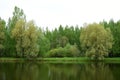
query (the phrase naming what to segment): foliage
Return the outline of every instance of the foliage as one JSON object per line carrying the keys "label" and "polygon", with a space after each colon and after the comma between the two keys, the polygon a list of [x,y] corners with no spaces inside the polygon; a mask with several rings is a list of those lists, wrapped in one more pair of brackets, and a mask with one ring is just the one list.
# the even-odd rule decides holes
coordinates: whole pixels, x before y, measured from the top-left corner
{"label": "foliage", "polygon": [[104,21],[100,23],[103,24],[105,28],[110,28],[114,39],[113,44],[113,46],[111,50],[109,51],[111,51],[109,55],[111,57],[120,57],[120,44],[119,46],[120,42],[120,34],[119,36],[120,32],[120,20],[116,22],[113,21],[115,20],[111,20],[108,22]]}
{"label": "foliage", "polygon": [[34,23],[33,21],[29,21],[26,25],[26,29],[24,35],[23,45],[24,49],[24,53],[27,58],[33,57],[37,57],[39,50],[39,46],[37,41],[38,39],[38,33],[37,28]]}
{"label": "foliage", "polygon": [[42,32],[40,28],[39,31],[38,41],[39,47],[39,52],[38,56],[43,57],[44,57],[47,52],[49,51],[50,47],[50,43],[49,39],[46,38]]}
{"label": "foliage", "polygon": [[86,26],[84,26],[84,28],[82,30],[80,38],[82,48],[86,51],[86,56],[87,56],[94,59],[102,59],[103,57],[108,55],[109,49],[113,48],[112,47],[113,39],[111,32],[109,28],[105,29],[104,28],[102,25],[94,23],[95,24],[90,24]]}
{"label": "foliage", "polygon": [[24,20],[25,19],[22,19],[18,20],[16,24],[14,29],[12,31],[12,36],[15,40],[16,42],[16,46],[17,56],[22,57],[29,57],[27,58],[32,57],[36,57],[38,53],[39,49],[38,43],[37,42],[38,38],[38,34],[37,27],[35,26],[33,21],[29,21],[27,24]]}
{"label": "foliage", "polygon": [[76,57],[80,56],[80,52],[76,44],[72,45],[70,49],[67,50],[70,52],[68,55],[71,54],[72,56],[70,57]]}
{"label": "foliage", "polygon": [[5,45],[4,47],[5,35],[5,21],[0,18],[0,56],[3,56]]}
{"label": "foliage", "polygon": [[78,49],[76,45],[72,45],[68,44],[63,48],[61,47],[54,49],[50,50],[47,54],[47,57],[75,57],[79,56],[80,51]]}
{"label": "foliage", "polygon": [[60,48],[61,47],[65,47],[68,42],[68,38],[66,36],[62,36],[61,38],[60,36],[59,43]]}
{"label": "foliage", "polygon": [[23,10],[15,6],[14,8],[13,15],[10,19],[9,17],[8,23],[6,27],[6,32],[5,30],[6,38],[5,45],[6,49],[4,50],[6,50],[5,54],[7,55],[5,56],[14,56],[14,57],[18,55],[17,53],[16,55],[16,48],[15,50],[16,42],[15,44],[16,40],[15,42],[14,38],[12,38],[12,32],[15,27],[18,20],[23,19],[26,23],[26,17]]}
{"label": "foliage", "polygon": [[46,57],[64,57],[65,50],[61,47],[55,49],[53,49],[49,51],[46,55]]}
{"label": "foliage", "polygon": [[105,21],[98,23],[100,24],[93,23],[95,24],[91,24],[81,27],[77,26],[79,25],[74,26],[70,26],[66,25],[67,26],[60,25],[59,27],[52,30],[51,31],[46,28],[46,30],[41,29],[41,27],[38,28],[33,21],[31,21],[27,22],[26,17],[23,10],[15,6],[13,13],[13,16],[9,18],[8,22],[5,22],[3,19],[0,19],[0,56],[3,57],[3,56],[8,57],[28,57],[26,58],[35,57],[45,57],[46,55],[49,57],[70,57],[87,56],[98,59],[99,58],[103,58],[104,56],[115,57],[120,57],[120,32],[120,20],[115,22],[113,21],[115,20],[110,20],[109,22]]}
{"label": "foliage", "polygon": [[21,19],[17,21],[15,27],[12,31],[12,38],[14,38],[16,42],[16,46],[17,56],[22,57],[24,57],[24,46],[23,48],[24,43],[23,42],[25,34],[25,21],[22,19]]}

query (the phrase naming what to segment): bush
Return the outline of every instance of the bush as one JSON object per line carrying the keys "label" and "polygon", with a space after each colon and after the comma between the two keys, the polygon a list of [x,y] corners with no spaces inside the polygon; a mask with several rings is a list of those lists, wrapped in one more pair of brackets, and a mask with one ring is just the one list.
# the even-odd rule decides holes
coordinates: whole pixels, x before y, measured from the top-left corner
{"label": "bush", "polygon": [[50,50],[47,54],[46,57],[75,57],[79,56],[80,51],[78,49],[76,45],[72,45],[68,44],[63,48],[61,47],[54,49]]}
{"label": "bush", "polygon": [[48,52],[46,56],[49,57],[64,57],[64,48],[60,47],[59,48],[53,49]]}
{"label": "bush", "polygon": [[66,48],[66,55],[64,56],[69,57],[75,57],[79,56],[80,52],[78,48],[77,49],[77,45],[73,45],[67,44],[65,48]]}

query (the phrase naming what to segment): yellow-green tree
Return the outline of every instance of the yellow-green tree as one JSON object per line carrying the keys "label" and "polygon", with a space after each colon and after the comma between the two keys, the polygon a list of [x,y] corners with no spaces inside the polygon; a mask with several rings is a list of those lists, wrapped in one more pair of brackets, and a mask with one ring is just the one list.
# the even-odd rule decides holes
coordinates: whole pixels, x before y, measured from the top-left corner
{"label": "yellow-green tree", "polygon": [[14,38],[16,42],[16,46],[17,56],[22,57],[24,56],[24,47],[23,46],[24,42],[23,44],[24,39],[25,27],[25,20],[23,19],[19,19],[16,23],[15,27],[12,31],[12,38]]}
{"label": "yellow-green tree", "polygon": [[[8,23],[6,29],[6,37],[7,35],[6,40],[6,46],[5,44],[6,48],[6,55],[11,56],[15,56],[19,54],[16,54],[16,49],[15,51],[16,45],[15,41],[12,37],[12,32],[15,27],[17,22],[18,22],[18,20],[22,19],[26,20],[26,15],[25,17],[24,11],[16,6],[14,7],[13,16],[9,18]],[[9,53],[8,54],[8,52],[9,52]]]}
{"label": "yellow-green tree", "polygon": [[81,33],[80,39],[81,43],[81,47],[85,50],[86,56],[87,56],[93,59],[103,59],[105,55],[106,56],[107,56],[109,51],[110,48],[111,50],[113,42],[113,37],[109,28],[105,29],[102,25],[94,23],[93,24],[89,24],[89,25],[83,27]]}
{"label": "yellow-green tree", "polygon": [[4,46],[5,34],[5,21],[0,18],[0,56],[3,56]]}
{"label": "yellow-green tree", "polygon": [[38,38],[38,30],[33,21],[29,21],[26,25],[26,28],[24,36],[23,45],[25,53],[25,56],[28,58],[32,57],[36,57],[37,56],[39,51]]}
{"label": "yellow-green tree", "polygon": [[19,19],[16,24],[14,29],[12,31],[12,38],[15,39],[16,43],[16,46],[17,56],[22,57],[36,57],[38,54],[39,49],[38,42],[38,30],[33,21],[29,21],[27,24],[24,19]]}

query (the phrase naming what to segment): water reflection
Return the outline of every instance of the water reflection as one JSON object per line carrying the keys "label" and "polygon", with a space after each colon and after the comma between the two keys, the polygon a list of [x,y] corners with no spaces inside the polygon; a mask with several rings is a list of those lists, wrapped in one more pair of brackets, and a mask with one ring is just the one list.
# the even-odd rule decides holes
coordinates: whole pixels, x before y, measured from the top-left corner
{"label": "water reflection", "polygon": [[73,64],[75,65],[71,64],[67,64],[61,65],[62,64],[56,65],[58,64],[53,64],[50,66],[51,72],[51,78],[49,79],[54,80],[114,80],[113,75],[110,69],[109,70],[109,65],[105,65],[104,63],[89,63],[85,64]]}
{"label": "water reflection", "polygon": [[97,63],[90,63],[74,64],[68,64],[64,63],[58,64],[47,63],[33,62],[26,62],[24,63],[0,63],[0,80],[119,80],[120,70],[120,64],[113,64]]}

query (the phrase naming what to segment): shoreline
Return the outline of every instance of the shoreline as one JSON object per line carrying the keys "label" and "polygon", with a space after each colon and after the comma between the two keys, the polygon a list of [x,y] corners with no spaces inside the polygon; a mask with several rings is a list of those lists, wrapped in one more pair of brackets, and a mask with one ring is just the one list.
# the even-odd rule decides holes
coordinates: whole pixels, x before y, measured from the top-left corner
{"label": "shoreline", "polygon": [[69,58],[68,57],[60,58],[34,58],[36,59],[32,58],[31,59],[21,58],[15,58],[7,57],[9,58],[3,57],[5,58],[0,58],[0,62],[21,62],[30,61],[28,62],[32,61],[41,62],[45,62],[58,63],[77,63],[90,62],[101,62],[112,63],[110,62],[115,63],[120,63],[120,57],[110,58],[104,58],[104,60],[96,60],[98,61],[94,60],[90,60],[89,58],[85,57],[81,57],[71,58],[73,57]]}

